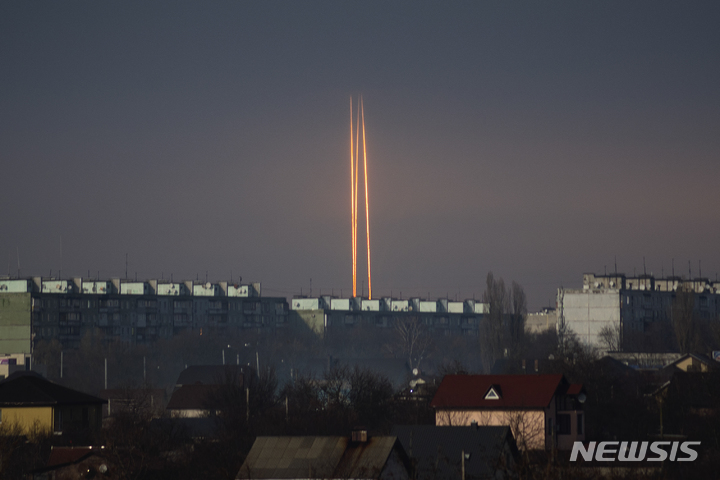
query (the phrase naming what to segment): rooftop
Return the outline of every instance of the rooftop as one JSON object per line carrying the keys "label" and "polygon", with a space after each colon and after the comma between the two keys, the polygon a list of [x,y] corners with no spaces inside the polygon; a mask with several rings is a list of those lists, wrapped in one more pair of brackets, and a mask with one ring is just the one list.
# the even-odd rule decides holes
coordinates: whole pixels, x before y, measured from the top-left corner
{"label": "rooftop", "polygon": [[548,407],[555,393],[568,393],[568,389],[579,390],[580,386],[571,386],[562,374],[552,375],[448,375],[444,377],[431,404],[434,408],[442,407],[465,408],[543,408]]}
{"label": "rooftop", "polygon": [[0,406],[8,407],[13,406],[45,406],[87,404],[105,404],[106,400],[56,384],[33,372],[20,371],[12,374],[0,382]]}

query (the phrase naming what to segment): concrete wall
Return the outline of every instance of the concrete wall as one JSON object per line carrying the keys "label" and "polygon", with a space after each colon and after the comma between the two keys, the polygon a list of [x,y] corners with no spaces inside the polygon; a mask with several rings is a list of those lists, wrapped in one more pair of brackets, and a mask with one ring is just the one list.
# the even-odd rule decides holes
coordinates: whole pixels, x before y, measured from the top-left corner
{"label": "concrete wall", "polygon": [[619,290],[567,290],[559,289],[558,294],[558,322],[563,321],[571,330],[577,334],[579,339],[590,345],[600,345],[598,334],[605,326],[615,327],[621,324],[621,296]]}
{"label": "concrete wall", "polygon": [[0,354],[8,354],[31,353],[31,293],[7,293],[0,296]]}

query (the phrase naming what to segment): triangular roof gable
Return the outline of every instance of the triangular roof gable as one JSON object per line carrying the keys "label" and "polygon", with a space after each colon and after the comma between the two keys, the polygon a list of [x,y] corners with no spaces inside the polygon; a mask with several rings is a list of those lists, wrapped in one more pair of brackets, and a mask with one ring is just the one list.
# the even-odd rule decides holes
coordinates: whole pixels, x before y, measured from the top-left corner
{"label": "triangular roof gable", "polygon": [[[547,408],[561,385],[565,387],[569,384],[562,374],[556,375],[449,375],[445,376],[431,404],[434,408]],[[500,399],[486,399],[485,396],[495,384],[501,391]]]}

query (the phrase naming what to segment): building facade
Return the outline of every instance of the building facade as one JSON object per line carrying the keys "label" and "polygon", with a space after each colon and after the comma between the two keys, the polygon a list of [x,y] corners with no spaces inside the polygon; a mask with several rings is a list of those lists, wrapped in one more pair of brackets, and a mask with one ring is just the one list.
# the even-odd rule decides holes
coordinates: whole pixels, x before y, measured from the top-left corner
{"label": "building facade", "polygon": [[601,275],[589,273],[583,275],[583,285],[581,289],[559,289],[557,299],[558,327],[564,326],[572,330],[582,341],[591,346],[606,347],[600,336],[604,328],[612,332],[616,332],[620,345],[632,340],[635,348],[649,347],[657,337],[666,333],[671,325],[672,317],[672,307],[678,291],[682,289],[690,290],[694,296],[694,313],[699,320],[720,321],[720,282],[712,282],[705,278],[685,279],[678,277],[655,278],[651,275],[643,275],[636,277],[627,277],[623,274]]}
{"label": "building facade", "polygon": [[109,338],[136,344],[151,343],[157,340],[170,338],[184,331],[204,329],[208,332],[221,333],[230,329],[252,329],[258,331],[268,331],[285,325],[288,320],[288,303],[284,297],[262,297],[259,283],[247,285],[235,285],[227,282],[211,283],[147,281],[131,281],[116,279],[104,281],[75,278],[71,280],[35,277],[30,279],[0,279],[0,354],[31,353],[34,342],[42,340],[58,339],[65,348],[76,348],[85,334],[96,329]]}
{"label": "building facade", "polygon": [[299,321],[303,322],[318,335],[323,336],[328,329],[352,328],[356,326],[370,326],[378,328],[392,328],[400,321],[409,321],[421,323],[426,330],[437,335],[465,335],[478,336],[480,323],[488,309],[488,305],[474,300],[454,301],[444,298],[434,300],[417,298],[397,299],[388,297],[370,300],[359,297],[349,298],[337,298],[330,296],[312,298],[304,297],[293,298],[290,303],[290,310]]}

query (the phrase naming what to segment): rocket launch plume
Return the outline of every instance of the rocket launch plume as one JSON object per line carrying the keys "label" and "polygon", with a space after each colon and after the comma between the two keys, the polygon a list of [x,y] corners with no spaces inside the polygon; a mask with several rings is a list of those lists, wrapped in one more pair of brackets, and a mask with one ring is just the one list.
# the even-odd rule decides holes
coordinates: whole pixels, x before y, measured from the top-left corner
{"label": "rocket launch plume", "polygon": [[351,186],[351,232],[352,252],[353,292],[353,296],[356,296],[356,230],[355,183],[354,174],[355,176],[353,134],[353,112],[352,95],[350,98],[350,152],[351,156],[350,160]]}
{"label": "rocket launch plume", "polygon": [[367,267],[368,273],[368,298],[372,300],[371,275],[370,252],[369,216],[368,182],[367,173],[367,163],[366,146],[365,133],[364,110],[364,104],[361,97],[362,124],[363,138],[364,171],[365,193],[366,221],[367,251],[367,259],[368,263]]}
{"label": "rocket launch plume", "polygon": [[364,113],[364,105],[361,97],[358,98],[357,119],[353,123],[353,113],[352,96],[350,99],[350,141],[351,191],[351,220],[352,262],[353,290],[353,297],[357,296],[357,248],[358,214],[359,168],[360,123],[362,122],[364,169],[365,205],[367,252],[368,268],[368,298],[372,298],[370,259],[369,211],[366,143]]}

